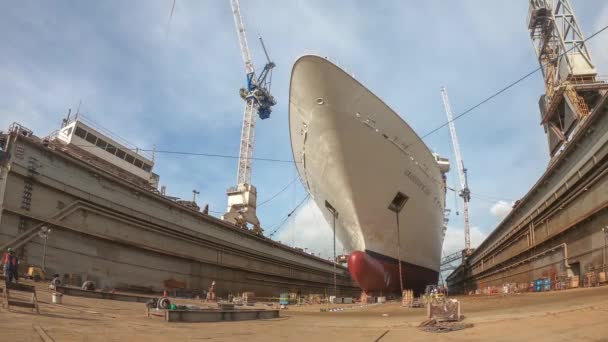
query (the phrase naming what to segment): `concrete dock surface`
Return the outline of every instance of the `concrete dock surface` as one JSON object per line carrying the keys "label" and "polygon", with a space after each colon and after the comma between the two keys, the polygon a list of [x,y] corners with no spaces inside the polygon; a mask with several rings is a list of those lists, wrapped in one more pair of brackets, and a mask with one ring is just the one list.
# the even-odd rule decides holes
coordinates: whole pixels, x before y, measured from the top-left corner
{"label": "concrete dock surface", "polygon": [[[403,307],[397,302],[354,308],[347,304],[342,305],[349,310],[334,312],[320,312],[326,305],[291,306],[286,310],[282,310],[280,318],[267,320],[209,323],[168,323],[158,317],[146,317],[144,304],[101,299],[64,296],[62,304],[51,304],[51,292],[42,283],[38,283],[38,294],[41,315],[37,315],[26,309],[16,308],[9,312],[5,309],[0,309],[0,322],[1,340],[14,341],[196,341],[204,340],[223,341],[247,340],[252,341],[441,341],[449,340],[460,341],[606,341],[608,336],[608,287],[586,288],[552,292],[486,296],[467,296],[459,297],[465,317],[464,323],[474,323],[472,328],[446,333],[432,333],[421,331],[417,326],[425,317],[425,309]],[[198,303],[194,300],[173,299],[177,303]]]}

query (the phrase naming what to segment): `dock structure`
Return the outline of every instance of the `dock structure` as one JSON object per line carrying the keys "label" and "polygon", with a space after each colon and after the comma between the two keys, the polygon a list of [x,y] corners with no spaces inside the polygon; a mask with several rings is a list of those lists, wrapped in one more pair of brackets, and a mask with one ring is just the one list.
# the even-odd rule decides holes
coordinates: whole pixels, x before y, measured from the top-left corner
{"label": "dock structure", "polygon": [[230,321],[237,321],[263,319],[269,319],[280,318],[279,310],[270,310],[264,309],[260,310],[250,309],[246,309],[242,310],[175,310],[165,311],[165,322],[207,322]]}
{"label": "dock structure", "polygon": [[529,0],[528,28],[543,76],[545,89],[539,100],[541,122],[546,134],[551,159],[546,171],[524,197],[514,203],[512,211],[485,240],[446,280],[453,290],[471,292],[498,286],[507,289],[515,285],[519,288],[541,290],[554,289],[592,285],[594,279],[606,278],[607,265],[608,215],[608,82],[598,76],[584,37],[569,0]]}
{"label": "dock structure", "polygon": [[[99,130],[95,130],[96,141],[89,136],[93,128],[82,138],[84,125],[67,124],[63,128],[74,128],[71,133],[82,137],[62,137],[38,138],[29,130],[17,124],[0,136],[0,246],[45,226],[52,229],[46,238],[33,237],[16,251],[23,269],[30,265],[43,266],[47,275],[58,274],[64,282],[79,286],[86,280],[93,281],[97,288],[134,289],[156,291],[171,288],[195,291],[205,289],[215,280],[217,296],[221,297],[246,291],[254,292],[256,296],[275,297],[281,292],[322,293],[333,287],[334,263],[282,244],[199,211],[196,207],[167,196],[157,190],[158,176],[152,173],[150,160],[127,148],[120,159],[135,165],[141,159],[141,166],[134,172],[111,161],[122,145],[110,139],[101,140]],[[344,267],[338,266],[337,271],[338,286],[344,295],[356,295],[358,290]],[[95,153],[88,151],[97,148]]]}
{"label": "dock structure", "polygon": [[522,199],[516,202],[511,212],[476,250],[446,280],[452,291],[470,292],[492,286],[502,286],[507,283],[525,285],[537,279],[549,279],[556,288],[565,283],[580,286],[589,285],[585,275],[607,271],[608,211],[608,93],[604,92],[594,109],[579,125],[576,132],[537,182]]}

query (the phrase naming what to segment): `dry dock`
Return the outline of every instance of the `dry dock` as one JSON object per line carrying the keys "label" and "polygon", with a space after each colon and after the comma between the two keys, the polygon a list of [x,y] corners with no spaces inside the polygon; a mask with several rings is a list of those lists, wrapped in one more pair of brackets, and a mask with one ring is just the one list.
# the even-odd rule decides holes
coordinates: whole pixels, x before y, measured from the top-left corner
{"label": "dry dock", "polygon": [[[93,280],[98,288],[116,288],[161,291],[165,288],[177,287],[196,292],[209,287],[212,281],[216,281],[216,294],[221,297],[245,291],[252,291],[258,296],[275,296],[284,291],[304,294],[315,293],[323,294],[333,287],[333,263],[281,244],[198,211],[173,200],[122,169],[110,165],[101,158],[76,147],[38,138],[25,128],[15,125],[8,135],[3,135],[5,148],[0,165],[0,245],[41,225],[52,227],[45,247],[44,239],[36,237],[17,250],[23,275],[28,265],[46,265],[48,275],[59,273],[65,283],[81,284],[86,280]],[[343,294],[359,295],[345,268],[338,267],[337,283]]]}
{"label": "dry dock", "polygon": [[40,315],[35,315],[26,310],[16,309],[11,313],[0,309],[0,324],[3,340],[14,341],[162,341],[170,340],[189,341],[211,340],[216,341],[366,341],[527,341],[604,341],[608,331],[608,287],[593,288],[502,296],[466,296],[460,297],[466,322],[475,326],[464,330],[438,334],[420,331],[417,326],[425,317],[425,309],[403,308],[397,302],[337,312],[320,312],[320,305],[292,306],[280,312],[281,317],[276,319],[234,322],[200,323],[167,323],[160,317],[146,317],[143,303],[136,303],[78,297],[64,296],[62,304],[50,304],[50,293],[44,290],[45,285],[39,286]]}
{"label": "dry dock", "polygon": [[581,124],[577,133],[525,197],[518,201],[509,215],[473,253],[464,265],[455,270],[446,280],[453,290],[468,292],[505,284],[528,288],[530,282],[539,279],[548,279],[552,289],[595,285],[606,270],[608,229],[608,94],[604,94],[595,109]]}

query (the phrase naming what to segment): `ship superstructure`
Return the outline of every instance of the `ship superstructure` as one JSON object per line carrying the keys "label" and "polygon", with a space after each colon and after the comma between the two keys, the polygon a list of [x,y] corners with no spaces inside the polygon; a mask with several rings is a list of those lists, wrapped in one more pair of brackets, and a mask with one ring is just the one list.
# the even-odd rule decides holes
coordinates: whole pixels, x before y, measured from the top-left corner
{"label": "ship superstructure", "polygon": [[150,187],[157,189],[159,181],[159,176],[152,172],[154,164],[154,156],[147,151],[143,151],[120,138],[98,125],[96,125],[81,115],[76,115],[73,117],[68,116],[63,122],[62,128],[53,133],[49,138],[55,138],[64,143],[73,150],[80,150],[92,155],[138,178],[143,184],[148,183]]}

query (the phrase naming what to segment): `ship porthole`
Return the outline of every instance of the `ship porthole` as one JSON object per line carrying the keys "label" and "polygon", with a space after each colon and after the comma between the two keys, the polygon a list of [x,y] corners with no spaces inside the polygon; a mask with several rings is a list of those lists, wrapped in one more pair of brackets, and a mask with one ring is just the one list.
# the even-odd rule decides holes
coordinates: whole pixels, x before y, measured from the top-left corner
{"label": "ship porthole", "polygon": [[322,105],[324,104],[324,100],[322,98],[318,98],[317,97],[316,102],[318,105]]}

